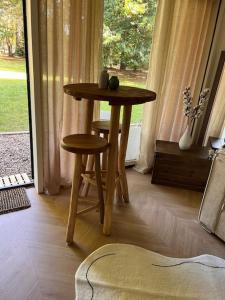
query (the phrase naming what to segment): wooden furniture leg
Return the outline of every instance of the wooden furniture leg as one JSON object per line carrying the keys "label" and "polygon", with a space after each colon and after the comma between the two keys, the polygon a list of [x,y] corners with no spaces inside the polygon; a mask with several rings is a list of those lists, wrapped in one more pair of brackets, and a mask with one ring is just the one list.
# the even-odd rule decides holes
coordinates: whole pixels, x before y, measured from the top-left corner
{"label": "wooden furniture leg", "polygon": [[117,170],[116,175],[117,179],[116,184],[116,198],[117,204],[122,205],[123,205],[123,198],[121,186],[121,182],[120,177],[118,165],[118,154],[119,148],[117,145]]}
{"label": "wooden furniture leg", "polygon": [[[88,155],[87,165],[86,170],[88,171],[92,171],[94,167],[94,155]],[[81,196],[83,197],[87,197],[89,191],[90,185],[90,183],[86,181],[86,183],[85,181],[83,187],[81,191]]]}
{"label": "wooden furniture leg", "polygon": [[[123,205],[123,198],[121,186],[121,182],[120,179],[119,179],[116,184],[116,198],[117,204],[121,205],[122,207]],[[119,173],[117,173],[118,178],[119,177]]]}
{"label": "wooden furniture leg", "polygon": [[95,169],[96,179],[98,194],[99,201],[100,213],[100,223],[103,224],[104,220],[104,199],[102,185],[101,173],[100,158],[100,154],[96,154],[95,157]]}
{"label": "wooden furniture leg", "polygon": [[[87,134],[91,134],[92,124],[91,126],[93,119],[94,104],[94,100],[87,100],[87,105],[85,117],[85,122],[84,133]],[[86,168],[88,155],[83,155],[83,163],[85,170]]]}
{"label": "wooden furniture leg", "polygon": [[115,187],[115,181],[117,169],[117,154],[118,142],[119,126],[120,110],[121,106],[117,105],[113,105],[111,109],[110,131],[109,134],[109,144],[108,165],[108,169],[106,183],[106,191],[105,212],[104,221],[103,232],[106,236],[111,234],[111,232],[112,212]]}
{"label": "wooden furniture leg", "polygon": [[[108,154],[108,150],[106,150],[102,155],[102,170],[107,170],[107,166],[108,158],[107,160]],[[108,134],[106,133],[105,132],[103,136],[108,142]]]}
{"label": "wooden furniture leg", "polygon": [[87,105],[85,119],[85,126],[84,128],[85,134],[89,134],[91,133],[93,117],[94,105],[94,100],[87,100]]}
{"label": "wooden furniture leg", "polygon": [[128,106],[124,106],[123,116],[122,127],[120,145],[118,160],[118,165],[121,182],[121,185],[123,197],[125,202],[128,203],[129,201],[128,185],[127,182],[125,167],[125,161],[127,146],[129,133],[132,107],[131,105],[126,105]]}
{"label": "wooden furniture leg", "polygon": [[[91,125],[93,120],[94,104],[94,100],[86,100],[86,109],[85,120],[84,133],[87,134],[91,134]],[[83,169],[86,170],[87,163],[88,159],[88,155],[83,155],[82,162],[83,160]],[[80,188],[83,182],[83,179],[81,177],[80,186]],[[81,193],[83,196],[84,192],[82,187]]]}
{"label": "wooden furniture leg", "polygon": [[73,242],[73,238],[75,226],[77,209],[78,201],[79,186],[81,173],[82,173],[82,155],[80,154],[76,154],[75,159],[74,173],[73,178],[71,194],[70,202],[69,215],[67,230],[66,239],[67,244],[69,245]]}
{"label": "wooden furniture leg", "polygon": [[[87,161],[87,165],[86,170],[88,171],[92,171],[94,168],[94,155],[89,155]],[[90,187],[90,183],[87,181],[85,181],[83,186],[81,194],[82,197],[87,197]],[[96,131],[96,135],[100,136],[100,133]],[[104,154],[105,153],[101,154],[104,155]]]}

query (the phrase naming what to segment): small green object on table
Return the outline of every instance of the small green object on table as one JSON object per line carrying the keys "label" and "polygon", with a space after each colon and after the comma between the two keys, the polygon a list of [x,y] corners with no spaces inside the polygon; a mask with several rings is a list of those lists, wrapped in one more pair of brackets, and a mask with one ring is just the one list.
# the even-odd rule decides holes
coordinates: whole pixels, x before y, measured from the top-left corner
{"label": "small green object on table", "polygon": [[119,80],[117,76],[112,76],[109,81],[109,88],[112,90],[117,90],[119,86]]}

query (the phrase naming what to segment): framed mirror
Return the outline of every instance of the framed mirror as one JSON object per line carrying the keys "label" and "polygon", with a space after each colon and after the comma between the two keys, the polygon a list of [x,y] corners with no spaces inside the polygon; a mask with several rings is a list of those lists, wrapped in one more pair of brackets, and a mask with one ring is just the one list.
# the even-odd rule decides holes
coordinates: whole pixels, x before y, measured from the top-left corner
{"label": "framed mirror", "polygon": [[201,145],[203,144],[207,130],[208,125],[212,111],[214,103],[219,100],[219,98],[223,97],[223,95],[225,92],[225,51],[222,51],[220,57],[215,76],[212,87],[211,92],[206,110],[204,117],[198,140],[198,144]]}

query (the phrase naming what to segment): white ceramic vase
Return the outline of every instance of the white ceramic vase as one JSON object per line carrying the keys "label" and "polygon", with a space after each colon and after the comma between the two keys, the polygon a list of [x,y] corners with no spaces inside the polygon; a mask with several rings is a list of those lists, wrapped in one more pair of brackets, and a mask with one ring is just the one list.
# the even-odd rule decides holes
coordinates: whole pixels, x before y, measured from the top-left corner
{"label": "white ceramic vase", "polygon": [[179,141],[179,146],[180,150],[187,150],[191,148],[193,142],[192,129],[193,127],[191,123],[191,127],[189,124],[187,127],[184,132]]}
{"label": "white ceramic vase", "polygon": [[108,88],[109,80],[109,75],[106,69],[104,69],[101,73],[100,75],[98,87],[101,89],[106,89]]}

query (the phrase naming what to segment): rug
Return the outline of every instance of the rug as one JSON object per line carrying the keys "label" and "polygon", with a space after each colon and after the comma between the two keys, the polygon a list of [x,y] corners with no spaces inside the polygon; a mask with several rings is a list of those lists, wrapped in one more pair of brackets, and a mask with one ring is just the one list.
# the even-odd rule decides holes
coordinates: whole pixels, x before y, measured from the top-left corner
{"label": "rug", "polygon": [[187,258],[170,258],[136,246],[125,244],[109,244],[98,249],[87,257],[77,270],[75,278],[76,296],[76,300],[129,300],[182,300],[186,299],[199,300],[224,300],[225,290],[225,260],[215,256],[209,255],[202,255],[197,257]]}
{"label": "rug", "polygon": [[0,191],[0,214],[3,214],[19,210],[28,208],[32,205],[31,204],[26,194],[26,192],[25,188],[15,188],[11,189]]}

